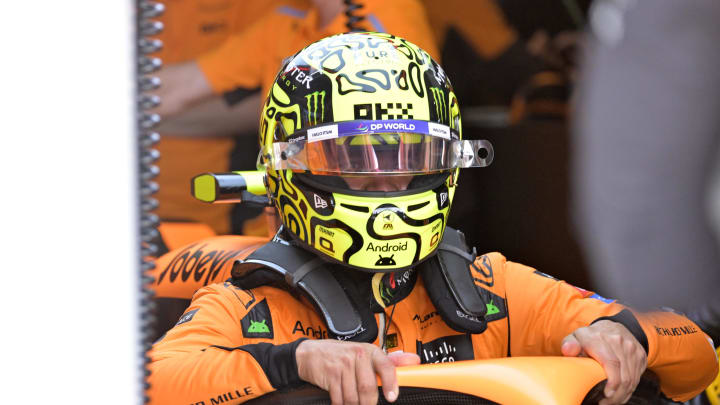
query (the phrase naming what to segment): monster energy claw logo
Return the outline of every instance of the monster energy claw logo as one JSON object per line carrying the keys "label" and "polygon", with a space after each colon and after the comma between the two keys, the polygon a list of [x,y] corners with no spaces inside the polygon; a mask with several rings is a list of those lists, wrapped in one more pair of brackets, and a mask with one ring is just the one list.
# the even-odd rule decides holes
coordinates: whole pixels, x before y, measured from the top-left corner
{"label": "monster energy claw logo", "polygon": [[[307,99],[307,107],[308,121],[309,125],[316,125],[320,122],[324,122],[324,114],[325,96],[326,92],[324,91],[316,91],[309,94],[304,97]],[[318,110],[320,111],[320,115],[318,117]]]}
{"label": "monster energy claw logo", "polygon": [[447,108],[446,104],[445,95],[442,89],[435,87],[431,87],[430,89],[433,95],[437,115],[439,121],[443,122],[447,120]]}

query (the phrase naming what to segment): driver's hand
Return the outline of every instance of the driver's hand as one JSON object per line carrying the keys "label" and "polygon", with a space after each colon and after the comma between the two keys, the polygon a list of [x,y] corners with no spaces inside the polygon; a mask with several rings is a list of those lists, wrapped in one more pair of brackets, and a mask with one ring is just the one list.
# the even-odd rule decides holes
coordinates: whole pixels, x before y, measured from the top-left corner
{"label": "driver's hand", "polygon": [[599,362],[603,367],[607,376],[607,381],[604,390],[605,398],[599,402],[599,405],[606,405],[625,404],[630,398],[647,366],[647,355],[641,345],[625,326],[619,323],[607,320],[602,320],[590,326],[579,328],[564,338],[561,349],[564,356],[588,356]]}
{"label": "driver's hand", "polygon": [[393,402],[398,398],[399,388],[395,371],[396,366],[420,364],[420,358],[416,354],[404,353],[387,355],[379,348],[371,344],[363,343],[345,342],[329,339],[327,340],[306,340],[299,344],[296,350],[296,359],[300,378],[329,392],[331,400],[333,405],[344,404],[375,405],[378,400],[378,392],[376,374],[380,377],[384,395],[387,401]]}

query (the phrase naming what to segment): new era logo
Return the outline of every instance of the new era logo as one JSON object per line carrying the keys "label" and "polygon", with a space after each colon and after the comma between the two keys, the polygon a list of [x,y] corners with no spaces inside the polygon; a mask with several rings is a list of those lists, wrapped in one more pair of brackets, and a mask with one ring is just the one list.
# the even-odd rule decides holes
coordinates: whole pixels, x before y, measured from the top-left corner
{"label": "new era logo", "polygon": [[321,197],[319,195],[315,194],[314,197],[314,202],[315,208],[327,208],[328,206],[327,202]]}

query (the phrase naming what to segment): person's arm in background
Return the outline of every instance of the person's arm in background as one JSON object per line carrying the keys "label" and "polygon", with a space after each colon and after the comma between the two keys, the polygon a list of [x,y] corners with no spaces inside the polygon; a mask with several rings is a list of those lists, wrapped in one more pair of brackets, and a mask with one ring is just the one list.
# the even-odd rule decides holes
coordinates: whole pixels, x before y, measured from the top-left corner
{"label": "person's arm in background", "polygon": [[[273,52],[270,48],[274,44],[268,38],[274,38],[267,30],[272,28],[273,24],[279,22],[276,14],[270,14],[243,32],[230,37],[219,47],[202,55],[192,62],[192,77],[203,77],[203,84],[187,95],[185,105],[189,105],[205,97],[212,96],[222,98],[229,107],[239,105],[249,94],[259,91],[262,86],[263,65],[257,61],[265,58],[264,54]],[[255,114],[254,122],[258,121],[259,114]],[[280,67],[273,66],[273,71]]]}
{"label": "person's arm in background", "polygon": [[[609,378],[608,385],[620,383],[619,379],[625,380],[623,361],[634,361],[623,357],[633,352],[632,345],[638,343],[647,356],[647,368],[659,377],[662,392],[674,400],[686,400],[698,394],[711,382],[718,372],[717,358],[709,338],[691,321],[683,316],[670,312],[637,313],[622,305],[589,292],[537,273],[533,269],[516,263],[504,262],[505,289],[510,317],[511,345],[511,355],[578,355],[564,345],[574,339],[580,342],[582,351],[599,361],[604,367]],[[631,334],[637,342],[625,339]],[[606,320],[619,324],[613,326]]]}
{"label": "person's arm in background", "polygon": [[[156,75],[162,82],[156,93],[160,98],[160,104],[152,112],[159,114],[162,120],[158,130],[176,135],[210,135],[214,136],[237,134],[257,126],[260,106],[261,67],[253,55],[257,52],[268,52],[261,47],[266,44],[265,31],[272,22],[273,14],[268,14],[242,32],[232,35],[218,47],[190,61],[163,66]],[[218,88],[218,81],[226,83],[222,80],[232,80],[233,86]]]}
{"label": "person's arm in background", "polygon": [[210,85],[195,61],[184,62],[165,65],[154,75],[160,80],[160,87],[154,92],[160,99],[160,104],[152,111],[159,114],[164,118],[170,118],[203,101],[212,97],[213,95]]}
{"label": "person's arm in background", "polygon": [[[211,94],[224,95],[231,106],[236,101],[229,98],[234,92],[266,86],[264,71],[266,67],[263,63],[259,63],[253,55],[263,55],[262,60],[269,61],[267,54],[277,54],[277,50],[268,48],[277,45],[266,38],[277,38],[278,25],[302,24],[305,15],[300,10],[293,20],[289,15],[282,12],[268,14],[264,20],[258,22],[240,35],[235,35],[226,40],[221,46],[197,59],[197,66],[204,75]],[[366,29],[391,33],[409,40],[427,51],[432,57],[437,59],[439,55],[423,6],[416,0],[397,0],[390,2],[383,0],[368,0],[357,13],[366,16],[361,25]],[[321,12],[318,16],[318,35],[327,30],[327,34],[338,34],[346,31],[344,24],[339,24],[337,19],[346,17],[339,14],[343,7],[337,7],[342,3],[338,0],[314,0],[315,7],[329,8],[334,11],[326,15]],[[204,88],[199,94],[208,94],[208,89]],[[272,66],[272,72],[277,70],[279,66]],[[295,52],[301,49],[297,48],[289,52]],[[305,43],[300,46],[310,45]]]}
{"label": "person's arm in background", "polygon": [[158,127],[158,131],[170,133],[174,136],[196,136],[206,134],[214,136],[232,136],[241,133],[250,133],[257,128],[257,123],[261,108],[261,98],[259,90],[250,93],[239,102],[230,106],[223,96],[212,96],[174,115],[165,115],[161,112],[158,112],[163,119]]}
{"label": "person's arm in background", "polygon": [[205,134],[215,136],[231,135],[248,131],[256,127],[261,104],[259,92],[259,88],[239,89],[234,94],[234,103],[230,104],[223,95],[214,94],[204,74],[199,67],[196,60],[164,66],[156,75],[161,80],[161,85],[155,93],[160,99],[160,105],[151,111],[160,115],[162,120],[157,130],[175,135],[187,135],[196,136]]}

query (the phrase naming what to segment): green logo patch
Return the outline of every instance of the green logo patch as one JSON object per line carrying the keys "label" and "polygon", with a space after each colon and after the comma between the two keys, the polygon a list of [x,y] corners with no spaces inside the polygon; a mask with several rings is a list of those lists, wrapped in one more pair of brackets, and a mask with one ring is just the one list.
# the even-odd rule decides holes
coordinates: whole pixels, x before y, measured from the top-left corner
{"label": "green logo patch", "polygon": [[485,319],[487,322],[491,322],[506,318],[507,316],[507,308],[505,299],[476,284],[476,288],[483,298],[486,303],[486,310]]}
{"label": "green logo patch", "polygon": [[251,325],[250,326],[247,331],[250,333],[268,333],[271,331],[270,330],[266,324],[266,320],[262,320],[262,322],[258,322],[250,320]]}
{"label": "green logo patch", "polygon": [[492,315],[497,314],[500,312],[499,308],[495,305],[494,305],[492,301],[490,303],[486,304],[486,306],[487,310],[486,315]]}
{"label": "green logo patch", "polygon": [[264,299],[251,308],[249,312],[241,319],[242,331],[244,338],[266,338],[271,339],[274,337],[272,319],[269,307],[265,299]]}

